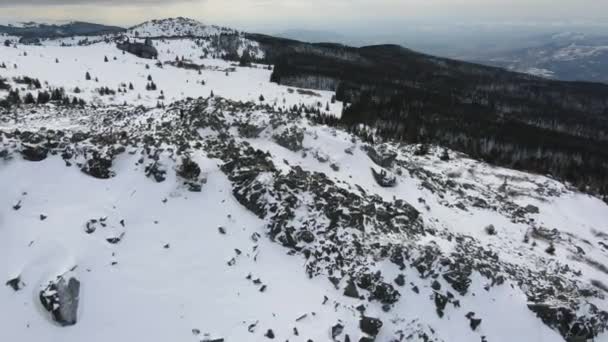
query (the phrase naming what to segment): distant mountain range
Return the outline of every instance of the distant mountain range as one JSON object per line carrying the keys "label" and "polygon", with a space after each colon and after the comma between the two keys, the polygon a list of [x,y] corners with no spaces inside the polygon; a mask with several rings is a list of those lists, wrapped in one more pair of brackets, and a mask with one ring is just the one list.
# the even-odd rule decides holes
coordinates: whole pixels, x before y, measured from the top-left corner
{"label": "distant mountain range", "polygon": [[75,21],[62,24],[52,24],[28,22],[2,25],[0,25],[0,33],[17,36],[31,38],[53,38],[75,36],[109,34],[122,32],[126,30],[120,27],[97,24],[77,21]]}
{"label": "distant mountain range", "polygon": [[538,45],[516,49],[510,51],[493,53],[470,58],[471,61],[506,68],[510,70],[523,72],[550,78],[572,81],[587,81],[608,83],[608,36],[594,36],[571,32],[543,36]]}

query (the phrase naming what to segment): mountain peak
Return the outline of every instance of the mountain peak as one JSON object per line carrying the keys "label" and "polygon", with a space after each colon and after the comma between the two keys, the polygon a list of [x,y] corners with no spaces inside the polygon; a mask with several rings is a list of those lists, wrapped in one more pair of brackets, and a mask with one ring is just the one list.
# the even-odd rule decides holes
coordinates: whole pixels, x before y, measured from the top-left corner
{"label": "mountain peak", "polygon": [[229,28],[212,25],[207,25],[195,19],[183,17],[174,17],[176,18],[153,19],[131,27],[127,33],[142,37],[205,37],[220,34],[235,34],[239,32]]}

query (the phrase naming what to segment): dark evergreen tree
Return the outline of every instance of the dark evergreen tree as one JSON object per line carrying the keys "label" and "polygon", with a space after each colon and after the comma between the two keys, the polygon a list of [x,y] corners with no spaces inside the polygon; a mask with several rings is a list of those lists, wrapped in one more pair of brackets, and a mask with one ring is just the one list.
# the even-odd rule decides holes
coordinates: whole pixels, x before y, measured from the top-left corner
{"label": "dark evergreen tree", "polygon": [[29,91],[25,96],[23,100],[23,103],[26,104],[33,104],[37,101],[34,98],[34,97]]}

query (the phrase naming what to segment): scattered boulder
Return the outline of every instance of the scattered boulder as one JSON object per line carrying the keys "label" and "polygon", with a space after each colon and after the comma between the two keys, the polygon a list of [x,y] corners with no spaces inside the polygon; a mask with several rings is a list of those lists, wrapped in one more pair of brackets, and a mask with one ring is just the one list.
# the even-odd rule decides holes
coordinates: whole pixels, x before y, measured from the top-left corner
{"label": "scattered boulder", "polygon": [[112,167],[112,158],[102,156],[99,152],[94,152],[92,158],[87,161],[81,169],[81,171],[93,177],[100,179],[108,179],[114,176],[116,174],[109,169]]}
{"label": "scattered boulder", "polygon": [[539,212],[539,208],[536,206],[529,204],[524,209],[527,213],[532,214],[538,214]]}
{"label": "scattered boulder", "polygon": [[62,275],[64,276],[59,276],[53,281],[51,281],[45,289],[41,291],[39,297],[42,304],[45,309],[52,314],[53,320],[62,326],[69,326],[77,324],[77,319],[79,299],[80,283],[75,277]]}
{"label": "scattered boulder", "polygon": [[36,162],[41,161],[47,158],[48,153],[48,149],[38,145],[28,145],[24,144],[21,150],[22,155],[24,160]]}
{"label": "scattered boulder", "polygon": [[303,149],[304,131],[297,127],[293,126],[285,129],[280,133],[273,135],[273,138],[277,144],[294,152],[297,152]]}
{"label": "scattered boulder", "polygon": [[274,339],[275,337],[275,335],[272,329],[268,329],[264,336],[270,339]]}
{"label": "scattered boulder", "polygon": [[152,178],[158,183],[165,181],[167,172],[162,166],[159,162],[154,162],[146,166],[145,171],[147,177]]}
{"label": "scattered boulder", "polygon": [[376,150],[375,149],[370,147],[367,152],[368,155],[373,162],[379,166],[383,167],[384,168],[390,168],[394,165],[393,164],[397,157],[397,153],[381,153]]}
{"label": "scattered boulder", "polygon": [[359,324],[361,331],[367,334],[367,335],[374,336],[374,337],[378,334],[380,330],[383,325],[382,321],[376,318],[369,317],[363,316],[360,321]]}
{"label": "scattered boulder", "polygon": [[332,339],[334,339],[334,340],[340,335],[341,335],[344,329],[344,327],[342,324],[338,323],[332,327],[331,336],[332,334]]}
{"label": "scattered boulder", "polygon": [[21,280],[20,276],[16,276],[18,277],[11,279],[6,282],[6,286],[8,286],[10,287],[16,292],[24,288],[25,287],[25,283]]}
{"label": "scattered boulder", "polygon": [[395,187],[397,183],[397,180],[395,176],[391,175],[386,171],[383,169],[379,172],[378,172],[373,168],[371,168],[374,178],[378,184],[379,185],[386,188]]}
{"label": "scattered boulder", "polygon": [[353,298],[359,298],[359,294],[356,286],[352,280],[349,280],[344,290],[344,296],[350,297]]}

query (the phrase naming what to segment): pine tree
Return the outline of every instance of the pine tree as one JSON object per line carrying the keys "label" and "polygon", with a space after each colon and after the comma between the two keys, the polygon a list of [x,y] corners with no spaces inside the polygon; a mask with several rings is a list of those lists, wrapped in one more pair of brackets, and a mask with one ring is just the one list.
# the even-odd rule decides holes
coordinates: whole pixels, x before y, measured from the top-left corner
{"label": "pine tree", "polygon": [[150,75],[148,75],[147,79],[148,81],[152,81],[152,76]]}
{"label": "pine tree", "polygon": [[36,102],[33,95],[29,92],[25,95],[23,102],[25,104],[34,104]]}
{"label": "pine tree", "polygon": [[108,56],[104,56],[104,62],[108,63],[107,62],[109,61],[107,57]]}
{"label": "pine tree", "polygon": [[44,91],[45,92],[39,92],[37,98],[37,103],[40,104],[44,104],[49,102],[51,98],[50,94],[48,92]]}
{"label": "pine tree", "polygon": [[91,80],[91,76],[89,72],[87,71],[85,75],[85,79],[88,81],[89,80]]}
{"label": "pine tree", "polygon": [[260,95],[259,100],[260,101],[262,102],[266,100],[265,99],[263,95]]}
{"label": "pine tree", "polygon": [[134,90],[133,84],[131,83],[129,83],[129,90]]}

